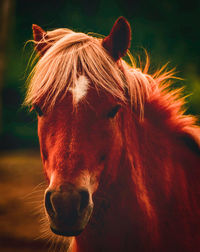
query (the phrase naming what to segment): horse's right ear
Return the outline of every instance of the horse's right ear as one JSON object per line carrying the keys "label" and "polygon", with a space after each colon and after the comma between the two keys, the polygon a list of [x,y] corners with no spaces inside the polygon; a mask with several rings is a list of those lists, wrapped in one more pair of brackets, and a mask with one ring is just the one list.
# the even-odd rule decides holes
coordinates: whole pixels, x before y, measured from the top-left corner
{"label": "horse's right ear", "polygon": [[38,52],[40,56],[44,55],[44,54],[48,48],[47,43],[46,44],[45,40],[47,37],[47,33],[39,26],[35,24],[32,25],[33,33],[33,38],[35,42],[35,48]]}

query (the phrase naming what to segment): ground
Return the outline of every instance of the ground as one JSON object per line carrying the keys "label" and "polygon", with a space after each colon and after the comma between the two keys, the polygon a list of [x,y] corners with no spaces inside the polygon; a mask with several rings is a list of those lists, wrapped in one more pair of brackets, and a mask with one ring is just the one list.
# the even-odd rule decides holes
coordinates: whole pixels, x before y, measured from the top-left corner
{"label": "ground", "polygon": [[1,191],[0,200],[0,251],[5,252],[30,252],[35,251],[39,252],[48,251],[47,241],[41,237],[40,226],[40,215],[38,209],[42,209],[43,194],[45,186],[45,182],[41,165],[40,155],[38,151],[32,150],[18,150],[16,151],[8,151],[0,153],[0,193]]}

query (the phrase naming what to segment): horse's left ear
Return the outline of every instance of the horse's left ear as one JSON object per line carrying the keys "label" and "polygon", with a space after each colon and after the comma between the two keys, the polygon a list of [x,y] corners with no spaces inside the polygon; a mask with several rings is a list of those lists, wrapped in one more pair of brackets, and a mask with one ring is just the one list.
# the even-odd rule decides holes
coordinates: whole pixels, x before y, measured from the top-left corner
{"label": "horse's left ear", "polygon": [[33,38],[35,42],[35,48],[41,56],[45,53],[48,48],[46,41],[45,43],[45,38],[47,38],[47,33],[39,26],[35,24],[32,25],[33,33]]}
{"label": "horse's left ear", "polygon": [[125,55],[127,51],[130,46],[131,36],[131,30],[129,22],[123,17],[119,17],[114,24],[110,33],[107,37],[104,38],[102,44],[103,46],[109,53],[113,58],[116,61]]}

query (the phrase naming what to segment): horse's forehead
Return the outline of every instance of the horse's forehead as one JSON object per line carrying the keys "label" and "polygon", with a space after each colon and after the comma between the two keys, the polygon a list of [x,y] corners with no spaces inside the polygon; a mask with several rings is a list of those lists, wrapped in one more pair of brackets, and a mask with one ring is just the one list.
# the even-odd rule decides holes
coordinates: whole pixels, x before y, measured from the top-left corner
{"label": "horse's forehead", "polygon": [[91,108],[93,105],[93,109],[98,109],[98,107],[103,110],[104,109],[112,104],[116,102],[114,98],[108,92],[103,89],[103,87],[100,88],[94,85],[94,84],[89,78],[84,75],[80,75],[74,85],[74,86],[69,88],[69,92],[70,92],[72,96],[73,102],[72,102],[75,106],[80,107],[84,104],[84,108],[86,104],[90,104]]}
{"label": "horse's forehead", "polygon": [[57,102],[53,109],[46,115],[42,121],[44,121],[43,125],[44,124],[52,125],[52,128],[59,124],[60,125],[66,127],[66,123],[69,126],[75,123],[77,124],[80,123],[87,124],[93,123],[103,116],[117,101],[107,92],[101,88],[95,88],[95,86],[87,76],[81,75],[77,80],[75,84],[69,88],[69,91],[64,98]]}
{"label": "horse's forehead", "polygon": [[116,103],[116,99],[107,91],[102,87],[99,87],[92,82],[88,77],[84,75],[80,75],[79,77],[72,87],[69,88],[69,92],[66,98],[63,102],[68,104],[70,103],[69,107],[76,111],[78,115],[82,114],[99,113],[101,113],[107,110],[111,107]]}
{"label": "horse's forehead", "polygon": [[80,101],[86,96],[89,88],[89,82],[88,78],[85,77],[87,76],[81,75],[77,80],[73,88],[72,86],[69,90],[72,94],[75,105],[76,104],[80,103],[78,102]]}

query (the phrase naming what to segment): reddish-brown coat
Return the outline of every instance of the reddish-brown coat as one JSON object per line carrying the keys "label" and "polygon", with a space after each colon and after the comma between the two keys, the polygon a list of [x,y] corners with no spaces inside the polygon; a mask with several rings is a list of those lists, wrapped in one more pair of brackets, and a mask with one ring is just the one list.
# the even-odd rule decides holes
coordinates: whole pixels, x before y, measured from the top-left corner
{"label": "reddish-brown coat", "polygon": [[[51,187],[55,189],[68,181],[78,187],[85,185],[93,196],[94,206],[94,213],[86,228],[80,236],[76,237],[72,247],[72,252],[129,251],[153,251],[157,252],[186,251],[197,251],[200,243],[200,171],[199,128],[194,125],[193,118],[183,115],[181,111],[182,101],[174,99],[173,94],[165,93],[158,89],[144,103],[144,117],[142,121],[129,104],[122,103],[116,98],[107,93],[103,89],[97,90],[92,82],[87,95],[74,109],[72,102],[72,95],[68,92],[65,98],[57,102],[52,110],[38,119],[38,131],[44,168]],[[104,41],[104,45],[116,61],[124,54],[129,45],[130,38],[127,34],[125,46],[118,50],[113,52],[113,47],[110,39],[118,29],[116,24],[111,33]],[[108,114],[118,103],[122,106],[114,118],[108,118]]]}

